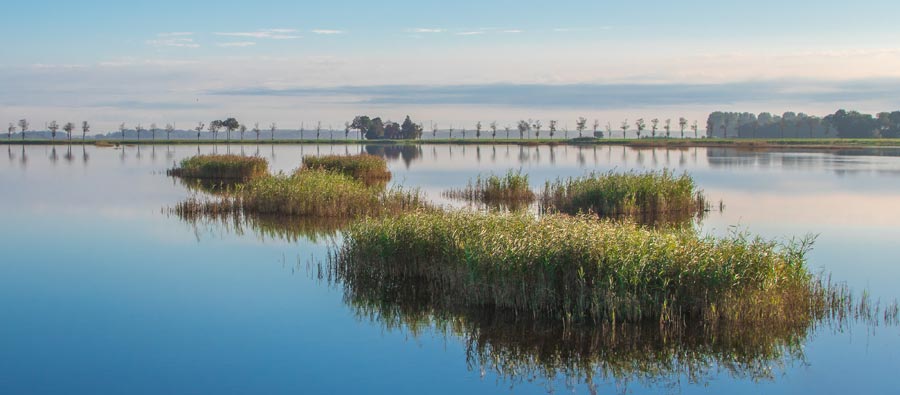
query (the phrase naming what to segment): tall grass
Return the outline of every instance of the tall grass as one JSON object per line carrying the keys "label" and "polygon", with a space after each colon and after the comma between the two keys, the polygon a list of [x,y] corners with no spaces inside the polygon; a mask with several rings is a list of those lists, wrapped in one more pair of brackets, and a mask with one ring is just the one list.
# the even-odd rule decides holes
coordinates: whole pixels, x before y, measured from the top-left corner
{"label": "tall grass", "polygon": [[464,189],[451,190],[443,192],[443,196],[451,198],[465,200],[471,202],[478,202],[493,206],[520,207],[532,203],[536,197],[529,184],[529,176],[519,171],[509,170],[505,175],[497,175],[493,174],[486,176],[479,175],[474,181],[470,181]]}
{"label": "tall grass", "polygon": [[658,219],[662,220],[671,219],[677,220],[699,215],[707,210],[707,203],[702,192],[696,186],[692,178],[686,174],[678,176],[667,170],[657,171],[616,173],[611,171],[606,173],[593,173],[582,177],[559,179],[547,183],[541,196],[541,208],[543,212],[558,212],[574,215],[582,213],[593,213],[603,217],[629,216],[641,222],[654,222]]}
{"label": "tall grass", "polygon": [[385,182],[391,180],[391,174],[388,169],[386,161],[382,158],[377,156],[366,154],[361,154],[357,155],[337,155],[315,156],[306,156],[302,158],[303,166],[302,170],[323,170],[337,172],[367,183]]}
{"label": "tall grass", "polygon": [[790,317],[809,309],[811,276],[805,268],[806,243],[783,245],[738,234],[724,238],[703,237],[692,229],[654,229],[580,216],[547,215],[539,218],[523,214],[448,212],[412,212],[393,217],[366,220],[349,228],[346,242],[335,254],[331,262],[350,287],[402,287],[417,282],[434,283],[435,299],[448,308],[481,307],[567,322],[653,322],[671,324],[689,320],[709,323],[762,321]]}
{"label": "tall grass", "polygon": [[260,215],[274,215],[300,217],[352,218],[373,215],[381,215],[425,207],[424,200],[417,191],[409,191],[399,187],[387,189],[371,187],[343,174],[320,170],[306,170],[289,175],[281,174],[257,178],[236,187],[233,192],[218,200],[205,200],[193,198],[176,205],[175,210],[183,216],[188,217],[194,215],[216,215],[236,211]]}
{"label": "tall grass", "polygon": [[237,180],[244,181],[263,176],[268,175],[268,163],[264,158],[235,155],[199,155],[182,160],[179,166],[168,171],[169,175],[178,177],[217,180]]}

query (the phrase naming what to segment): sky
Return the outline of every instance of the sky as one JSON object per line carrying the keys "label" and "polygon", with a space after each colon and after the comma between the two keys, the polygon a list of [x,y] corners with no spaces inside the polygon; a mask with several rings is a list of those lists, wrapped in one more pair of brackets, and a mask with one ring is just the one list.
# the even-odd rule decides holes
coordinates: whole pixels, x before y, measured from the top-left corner
{"label": "sky", "polygon": [[900,2],[893,0],[826,1],[766,0],[731,2],[700,0],[664,1],[469,1],[382,1],[340,0],[324,2],[292,1],[34,1],[4,3],[4,23],[0,24],[0,123],[28,118],[36,128],[50,121],[91,121],[95,131],[112,130],[121,124],[171,123],[186,130],[198,122],[234,116],[246,124],[276,122],[283,129],[318,122],[338,128],[355,115],[366,114],[400,121],[407,114],[419,122],[458,127],[497,120],[502,126],[523,118],[556,119],[573,125],[578,116],[617,124],[624,119],[685,117],[703,120],[711,111],[798,112],[821,115],[843,108],[872,112],[897,109],[900,98],[900,29],[891,16],[900,15]]}

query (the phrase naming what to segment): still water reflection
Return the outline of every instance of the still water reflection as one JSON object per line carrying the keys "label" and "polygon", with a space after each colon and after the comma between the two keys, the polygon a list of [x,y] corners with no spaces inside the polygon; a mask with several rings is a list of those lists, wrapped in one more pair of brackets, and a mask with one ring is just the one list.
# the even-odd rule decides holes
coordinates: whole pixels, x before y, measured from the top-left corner
{"label": "still water reflection", "polygon": [[889,378],[898,367],[899,329],[849,324],[837,330],[810,325],[773,330],[688,328],[676,331],[631,327],[563,328],[544,323],[518,323],[479,311],[440,311],[415,294],[376,298],[327,284],[307,262],[323,261],[332,243],[340,243],[340,224],[298,221],[287,226],[275,218],[224,218],[186,222],[169,214],[168,207],[197,192],[164,174],[179,159],[199,153],[234,153],[267,157],[277,172],[298,168],[301,156],[368,152],[387,158],[396,183],[418,188],[437,204],[458,204],[440,195],[446,189],[462,187],[479,173],[522,169],[538,188],[547,180],[594,171],[667,168],[691,173],[712,202],[724,201],[728,210],[711,213],[701,225],[706,233],[721,234],[736,226],[771,238],[819,234],[817,245],[810,257],[813,271],[826,271],[855,289],[869,289],[873,299],[895,299],[899,275],[896,240],[900,239],[900,156],[893,150],[793,151],[743,151],[731,149],[638,149],[619,147],[480,145],[453,146],[297,145],[89,147],[60,145],[55,146],[7,146],[8,161],[0,162],[1,203],[0,246],[5,255],[0,268],[0,393],[537,393],[570,388],[578,392],[783,393],[897,393],[900,386]]}

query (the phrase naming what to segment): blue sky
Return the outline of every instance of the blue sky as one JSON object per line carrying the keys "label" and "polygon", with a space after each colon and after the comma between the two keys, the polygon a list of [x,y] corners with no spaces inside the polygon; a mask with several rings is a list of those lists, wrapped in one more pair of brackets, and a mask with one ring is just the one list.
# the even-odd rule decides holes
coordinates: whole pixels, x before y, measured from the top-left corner
{"label": "blue sky", "polygon": [[235,115],[248,121],[292,123],[317,120],[339,124],[356,113],[367,112],[398,118],[408,113],[420,119],[462,123],[488,119],[592,117],[599,118],[702,116],[715,110],[831,112],[839,106],[878,112],[900,102],[896,88],[900,76],[900,29],[890,17],[900,14],[900,1],[862,0],[858,2],[769,0],[749,2],[694,1],[457,1],[206,2],[202,1],[57,2],[37,1],[5,3],[0,39],[4,54],[0,67],[0,122],[29,117],[38,125],[52,119],[90,119],[104,129],[122,122],[181,122]]}

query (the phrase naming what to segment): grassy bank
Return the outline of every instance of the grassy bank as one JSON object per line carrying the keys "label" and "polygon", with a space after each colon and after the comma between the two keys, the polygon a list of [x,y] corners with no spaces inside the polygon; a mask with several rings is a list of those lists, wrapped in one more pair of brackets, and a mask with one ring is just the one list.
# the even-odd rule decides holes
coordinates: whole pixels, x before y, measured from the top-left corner
{"label": "grassy bank", "polygon": [[559,212],[571,215],[590,213],[605,217],[629,216],[643,223],[690,218],[706,211],[707,205],[702,193],[696,186],[692,178],[686,174],[678,176],[667,170],[658,171],[618,173],[612,172],[596,173],[581,177],[560,179],[552,182],[547,182],[541,195],[541,208],[543,212]]}
{"label": "grassy bank", "polygon": [[182,160],[178,167],[169,170],[167,175],[184,178],[191,178],[211,180],[221,180],[244,181],[268,175],[268,163],[264,158],[235,155],[200,155]]}
{"label": "grassy bank", "polygon": [[228,144],[265,145],[302,144],[306,145],[323,144],[405,145],[454,144],[458,145],[489,144],[537,146],[544,145],[616,145],[640,147],[714,147],[834,149],[869,147],[900,148],[900,139],[806,139],[802,138],[788,139],[694,139],[690,138],[682,139],[673,138],[669,139],[658,138],[654,139],[614,138],[550,139],[496,139],[484,138],[478,139],[469,138],[463,139],[381,140],[336,139],[332,140],[322,139],[313,139],[237,140],[152,140],[148,139],[134,140],[77,140],[68,141],[58,140],[54,142],[50,140],[8,140],[0,139],[0,144],[21,145],[78,145],[82,144],[112,147],[126,145],[224,145]]}
{"label": "grassy bank", "polygon": [[479,307],[568,322],[643,322],[676,323],[688,320],[711,323],[726,322],[750,322],[789,318],[810,312],[810,276],[805,267],[805,244],[783,245],[739,235],[720,239],[699,236],[694,229],[657,230],[590,218],[550,215],[539,218],[518,214],[487,214],[458,212],[436,213],[416,212],[364,221],[349,228],[346,242],[335,255],[332,262],[350,287],[401,287],[424,282],[432,285],[421,289],[434,289],[441,304],[449,309]]}
{"label": "grassy bank", "polygon": [[529,184],[529,178],[527,174],[523,174],[519,171],[509,170],[505,175],[497,175],[493,174],[486,176],[479,175],[474,181],[470,180],[467,186],[462,189],[449,190],[442,193],[446,197],[485,204],[492,207],[521,207],[529,204],[534,201],[536,197]]}
{"label": "grassy bank", "polygon": [[321,170],[334,172],[346,175],[360,181],[368,183],[386,182],[390,180],[391,174],[384,158],[377,156],[365,154],[357,155],[337,155],[315,156],[305,156],[302,160],[303,167],[301,171],[310,170]]}

